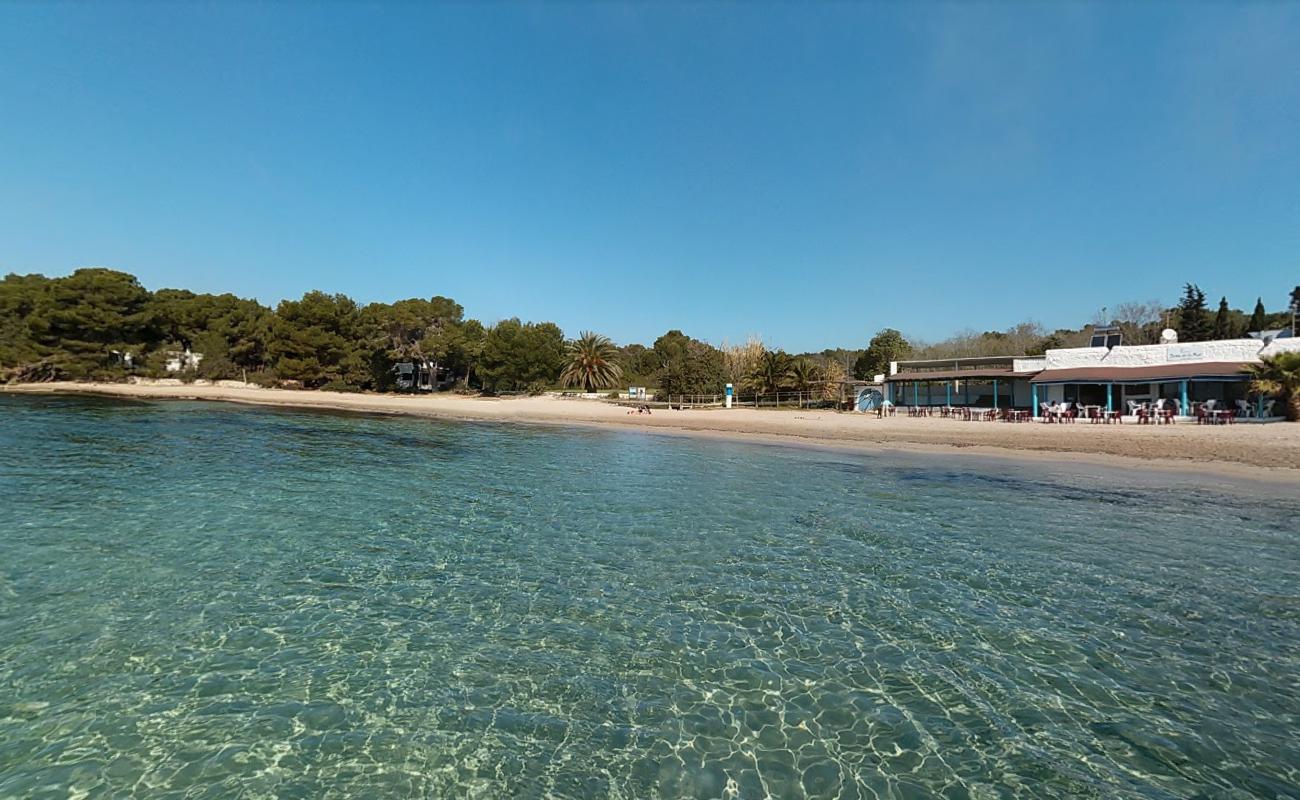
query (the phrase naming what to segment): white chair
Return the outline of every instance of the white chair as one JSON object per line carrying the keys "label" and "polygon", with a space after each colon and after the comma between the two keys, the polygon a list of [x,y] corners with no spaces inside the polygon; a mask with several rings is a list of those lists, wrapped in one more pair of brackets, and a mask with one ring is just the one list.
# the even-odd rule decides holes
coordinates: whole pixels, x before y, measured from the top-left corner
{"label": "white chair", "polygon": [[1270,399],[1264,404],[1262,417],[1268,417],[1272,416],[1272,410],[1276,402],[1276,399]]}
{"label": "white chair", "polygon": [[1238,416],[1247,417],[1252,416],[1249,403],[1243,399],[1235,399],[1235,404],[1241,414]]}
{"label": "white chair", "polygon": [[1217,401],[1214,399],[1209,399],[1205,401],[1204,406],[1207,411],[1211,411],[1215,410],[1216,405]]}
{"label": "white chair", "polygon": [[1137,416],[1139,408],[1139,403],[1133,400],[1128,400],[1127,404],[1129,408],[1129,412],[1131,416]]}

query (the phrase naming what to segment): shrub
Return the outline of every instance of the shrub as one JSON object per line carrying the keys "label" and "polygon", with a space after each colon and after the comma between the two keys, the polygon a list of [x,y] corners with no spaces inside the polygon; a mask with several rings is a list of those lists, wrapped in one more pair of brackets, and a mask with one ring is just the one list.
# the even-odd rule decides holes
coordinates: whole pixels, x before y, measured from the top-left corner
{"label": "shrub", "polygon": [[260,371],[247,374],[247,382],[263,388],[276,388],[280,385],[280,381],[274,374],[264,371]]}
{"label": "shrub", "polygon": [[211,381],[226,380],[238,378],[240,371],[233,362],[223,356],[215,356],[201,360],[197,370],[198,376]]}
{"label": "shrub", "polygon": [[361,388],[353,384],[340,380],[332,380],[318,388],[322,391],[342,392],[353,393],[359,393]]}

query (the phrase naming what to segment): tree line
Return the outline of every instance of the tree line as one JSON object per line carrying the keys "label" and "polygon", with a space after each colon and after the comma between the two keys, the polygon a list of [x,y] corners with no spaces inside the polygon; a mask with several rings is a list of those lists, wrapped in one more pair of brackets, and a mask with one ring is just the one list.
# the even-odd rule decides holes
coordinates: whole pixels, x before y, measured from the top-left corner
{"label": "tree line", "polygon": [[287,383],[304,387],[346,390],[389,390],[395,383],[394,365],[399,361],[428,360],[458,384],[493,391],[515,391],[556,380],[567,350],[563,334],[556,324],[508,319],[489,327],[465,317],[462,306],[445,296],[361,305],[345,295],[312,291],[272,308],[231,294],[201,294],[179,289],[146,290],[132,274],[91,267],[64,277],[7,275],[0,283],[0,377],[6,380],[117,379],[127,375],[127,353],[136,373],[157,377],[167,374],[166,360],[186,351],[203,354],[200,362],[181,376],[213,380],[244,379],[268,385]]}
{"label": "tree line", "polygon": [[[455,387],[492,393],[542,390],[561,385],[595,391],[623,384],[646,385],[673,394],[721,394],[724,383],[759,380],[764,389],[793,382],[808,389],[822,373],[809,362],[792,360],[783,353],[769,354],[761,381],[752,362],[728,364],[724,350],[671,329],[649,346],[615,347],[606,337],[586,332],[569,342],[556,324],[508,319],[489,325],[465,316],[463,306],[444,296],[362,305],[345,295],[313,291],[271,307],[231,294],[203,294],[180,289],[147,290],[128,272],[86,267],[64,277],[9,274],[0,283],[0,381],[121,380],[130,374],[212,380],[240,379],[260,384],[347,391],[395,389],[395,364],[406,361],[428,362]],[[177,363],[179,353],[202,354],[201,361]]]}
{"label": "tree line", "polygon": [[881,329],[862,349],[833,349],[794,355],[768,348],[756,336],[740,344],[715,346],[673,329],[650,344],[614,345],[607,337],[587,332],[570,341],[553,322],[527,322],[512,318],[489,325],[465,316],[462,305],[442,296],[361,305],[345,295],[312,291],[272,308],[232,294],[202,294],[180,289],[147,290],[130,273],[89,267],[65,277],[9,274],[0,282],[0,381],[45,381],[66,379],[121,380],[129,371],[157,378],[168,374],[166,361],[185,351],[203,354],[197,366],[182,365],[181,378],[240,379],[267,385],[293,385],[308,388],[387,391],[395,387],[394,365],[403,361],[428,361],[456,387],[489,392],[539,391],[561,385],[593,391],[639,384],[673,395],[713,395],[730,382],[740,392],[763,394],[785,391],[838,393],[838,383],[849,377],[866,380],[888,371],[889,362],[911,358],[954,358],[982,355],[1033,355],[1055,348],[1085,345],[1093,329],[1102,325],[1119,327],[1127,344],[1157,343],[1163,327],[1174,327],[1181,341],[1199,341],[1288,326],[1292,311],[1300,306],[1300,285],[1289,295],[1287,311],[1268,313],[1260,299],[1250,315],[1229,306],[1225,297],[1213,315],[1199,286],[1186,284],[1180,304],[1169,309],[1156,302],[1124,304],[1100,311],[1088,326],[1050,331],[1030,321],[1003,331],[965,332],[933,344],[908,339],[897,329]]}

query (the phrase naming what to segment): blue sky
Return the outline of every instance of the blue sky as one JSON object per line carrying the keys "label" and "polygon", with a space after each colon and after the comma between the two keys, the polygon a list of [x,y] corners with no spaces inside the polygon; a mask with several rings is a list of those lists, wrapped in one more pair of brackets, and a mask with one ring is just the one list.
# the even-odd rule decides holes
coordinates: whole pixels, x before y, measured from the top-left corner
{"label": "blue sky", "polygon": [[1173,4],[570,4],[50,4],[0,3],[0,271],[64,274],[79,266],[104,265],[136,273],[147,286],[233,292],[271,303],[315,287],[369,301],[444,293],[487,322],[516,315],[645,343],[672,327],[715,342],[756,334],[791,351],[861,345],[886,325],[925,339],[1035,319],[1051,327],[1082,325],[1099,307],[1127,300],[1174,301],[1184,280],[1249,310],[1258,294],[1280,309],[1300,269],[1300,4]]}

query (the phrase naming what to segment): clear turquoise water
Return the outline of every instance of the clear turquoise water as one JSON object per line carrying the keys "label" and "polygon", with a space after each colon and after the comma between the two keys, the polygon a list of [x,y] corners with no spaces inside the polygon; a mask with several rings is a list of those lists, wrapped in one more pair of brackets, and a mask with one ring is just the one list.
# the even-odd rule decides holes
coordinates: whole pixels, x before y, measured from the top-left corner
{"label": "clear turquoise water", "polygon": [[80,399],[0,398],[0,797],[1107,797],[1300,797],[1300,501],[1282,494],[1195,490],[1178,481],[892,456],[878,458],[619,433],[536,430],[403,419],[300,414],[195,403],[136,404]]}

